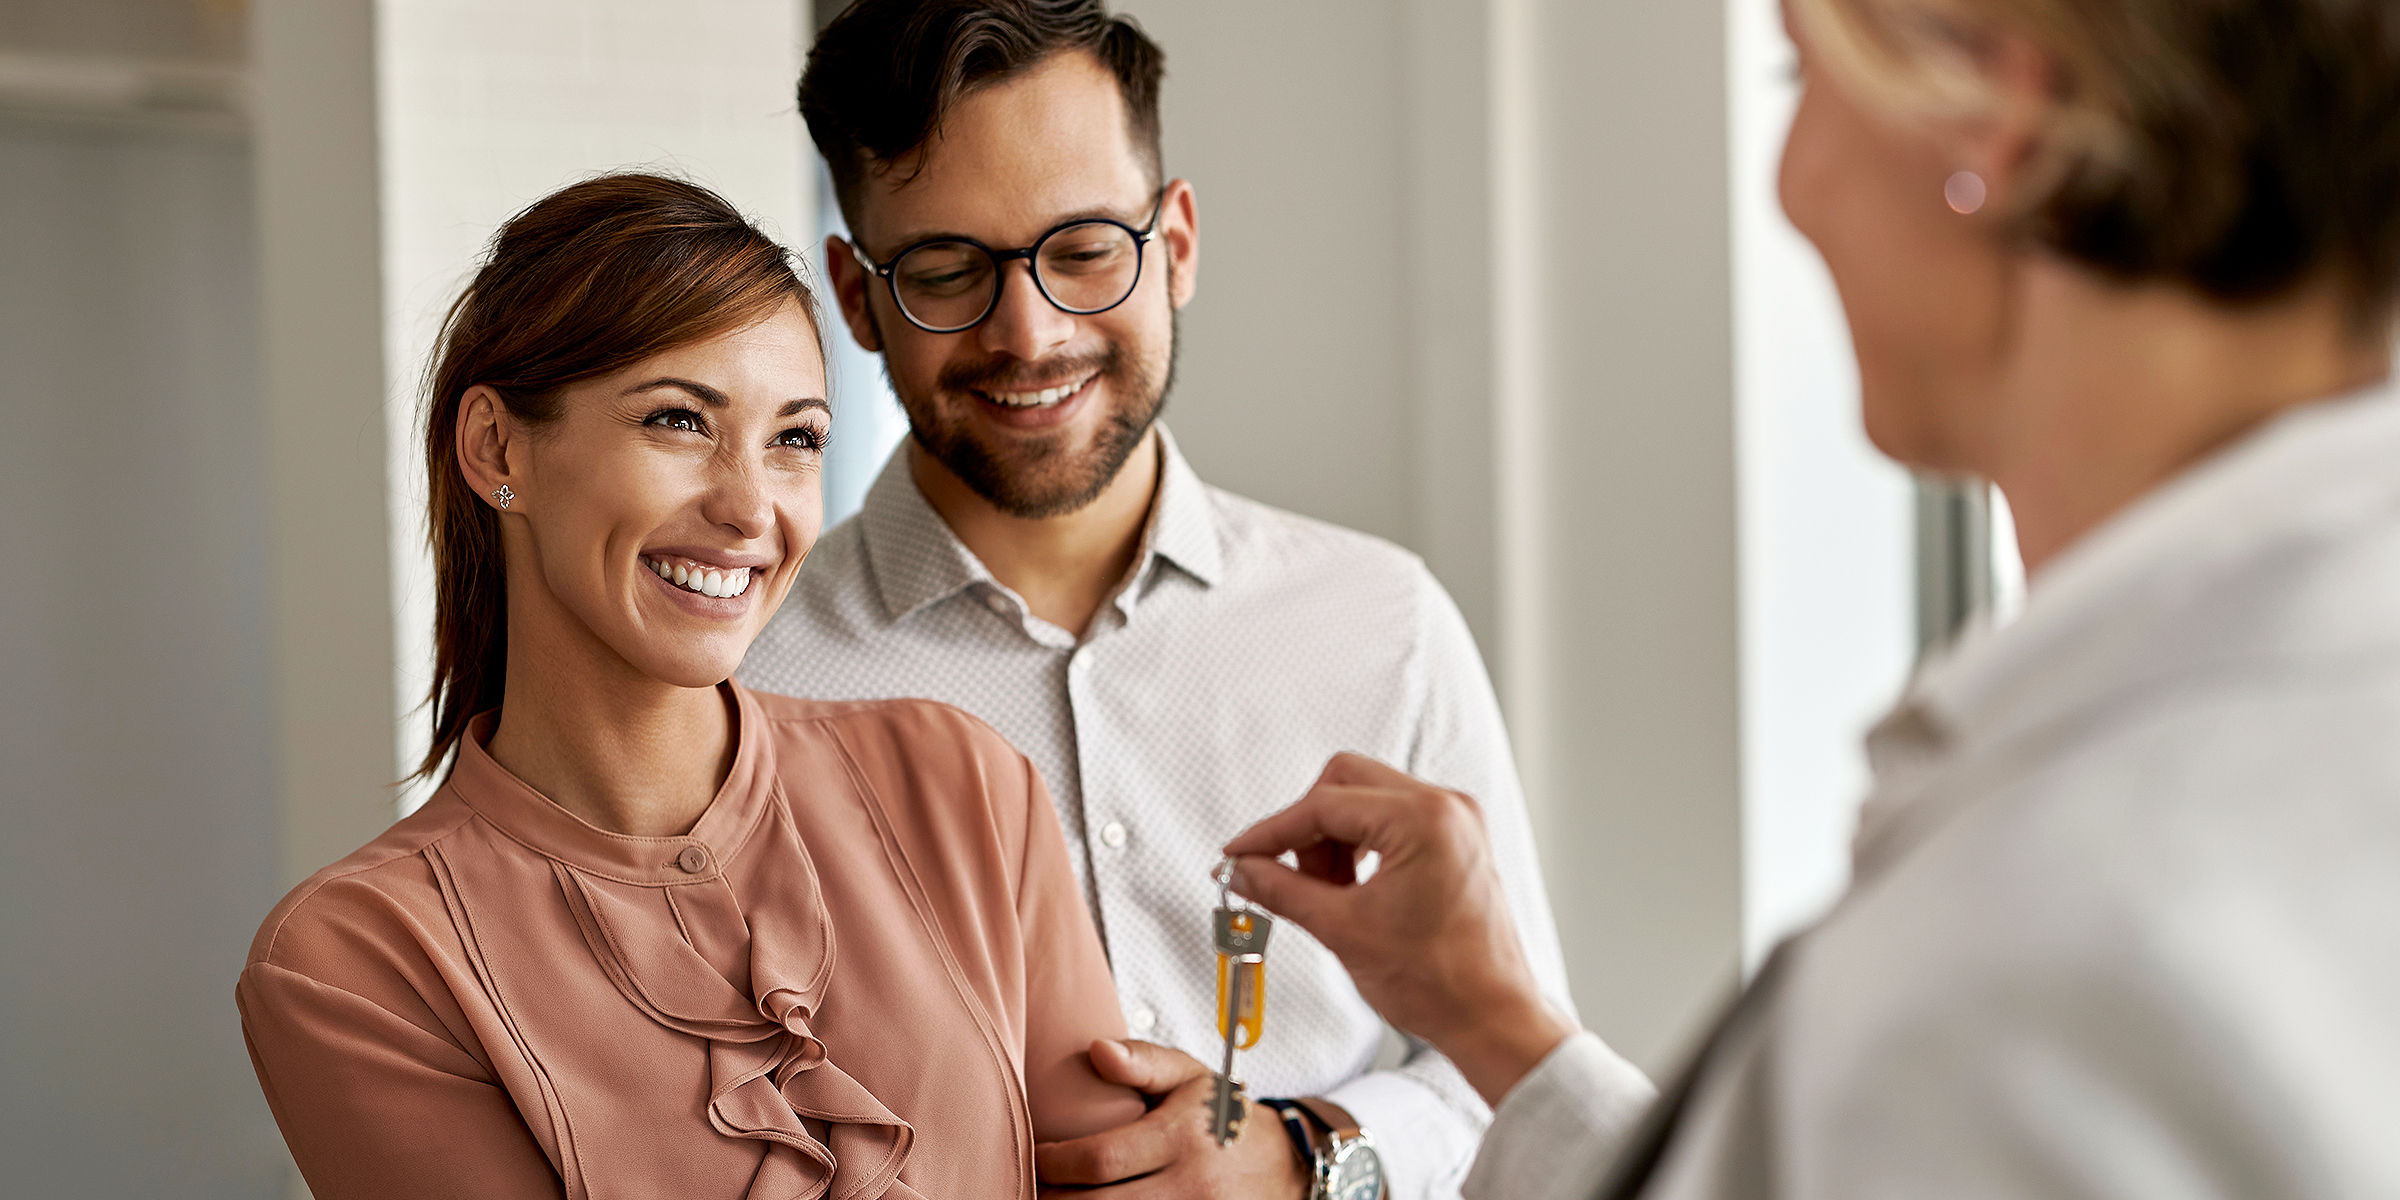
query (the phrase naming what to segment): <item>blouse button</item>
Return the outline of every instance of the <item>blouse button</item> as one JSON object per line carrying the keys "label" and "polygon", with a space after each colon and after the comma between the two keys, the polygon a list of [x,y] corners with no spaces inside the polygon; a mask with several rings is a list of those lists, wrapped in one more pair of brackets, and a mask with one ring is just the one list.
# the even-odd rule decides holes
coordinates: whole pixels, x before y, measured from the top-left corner
{"label": "blouse button", "polygon": [[1005,596],[997,592],[992,592],[985,595],[985,604],[993,613],[1004,616],[1011,615],[1011,604]]}
{"label": "blouse button", "polygon": [[675,864],[686,873],[697,874],[706,869],[708,862],[708,855],[701,847],[694,845],[687,845],[675,859]]}
{"label": "blouse button", "polygon": [[1101,841],[1111,849],[1123,848],[1128,840],[1128,831],[1124,825],[1118,822],[1113,821],[1106,823],[1100,832]]}

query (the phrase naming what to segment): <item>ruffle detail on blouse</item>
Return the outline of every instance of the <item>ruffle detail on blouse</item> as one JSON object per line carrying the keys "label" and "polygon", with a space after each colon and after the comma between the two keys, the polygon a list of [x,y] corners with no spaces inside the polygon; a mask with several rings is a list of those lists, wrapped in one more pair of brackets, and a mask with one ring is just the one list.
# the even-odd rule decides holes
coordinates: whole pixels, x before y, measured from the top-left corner
{"label": "ruffle detail on blouse", "polygon": [[708,1040],[711,1077],[708,1119],[722,1135],[768,1142],[768,1151],[746,1195],[754,1200],[916,1200],[919,1193],[897,1179],[913,1143],[913,1130],[835,1063],[809,1025],[832,974],[836,948],[814,874],[803,853],[791,855],[801,877],[790,882],[809,898],[807,928],[747,927],[749,991],[746,995],[687,941],[677,922],[730,922],[740,930],[748,919],[720,880],[678,887],[673,902],[659,888],[613,882],[552,860],[563,893],[598,963],[627,1000],[666,1027]]}

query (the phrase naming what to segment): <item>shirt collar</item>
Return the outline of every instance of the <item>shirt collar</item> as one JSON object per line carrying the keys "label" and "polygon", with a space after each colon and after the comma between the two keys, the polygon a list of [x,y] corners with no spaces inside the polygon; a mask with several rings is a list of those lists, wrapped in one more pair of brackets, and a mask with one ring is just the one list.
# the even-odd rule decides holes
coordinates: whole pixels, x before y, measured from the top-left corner
{"label": "shirt collar", "polygon": [[992,582],[989,571],[964,545],[925,499],[915,482],[909,465],[909,443],[904,437],[865,497],[859,514],[870,574],[890,619],[896,621],[979,582]]}
{"label": "shirt collar", "polygon": [[[863,501],[860,517],[870,573],[890,619],[897,621],[976,584],[1000,585],[925,499],[909,468],[906,442],[895,450]],[[1156,560],[1165,559],[1205,586],[1213,586],[1223,571],[1221,539],[1214,504],[1163,422],[1156,426],[1161,459],[1158,489],[1127,592],[1136,593]]]}
{"label": "shirt collar", "polygon": [[2400,506],[2400,478],[2389,467],[2400,453],[2400,391],[2380,383],[2362,391],[2293,409],[2147,494],[2087,535],[2031,580],[2024,612],[2005,628],[1979,621],[1920,669],[1900,703],[1867,738],[1877,785],[1860,817],[1858,855],[1884,860],[1898,828],[1920,823],[1909,814],[1941,764],[1982,747],[1999,746],[2023,758],[2026,735],[2075,725],[2074,717],[2169,677],[2185,678],[2261,653],[2256,631],[2234,626],[2256,586],[2288,575],[2264,565],[2332,540]]}
{"label": "shirt collar", "polygon": [[737,854],[768,808],[775,788],[773,750],[759,706],[748,691],[730,682],[721,685],[736,698],[736,750],[733,764],[715,797],[688,834],[674,837],[643,837],[616,833],[591,825],[535,790],[493,759],[485,747],[496,726],[498,709],[472,718],[447,785],[473,810],[513,840],[546,857],[605,878],[640,885],[688,884],[717,877],[724,861]]}
{"label": "shirt collar", "polygon": [[1137,570],[1137,579],[1147,571],[1151,558],[1164,558],[1203,585],[1213,587],[1223,572],[1222,541],[1214,503],[1201,480],[1182,454],[1171,432],[1162,423],[1158,428],[1161,451],[1160,483],[1149,530],[1145,533],[1146,553]]}

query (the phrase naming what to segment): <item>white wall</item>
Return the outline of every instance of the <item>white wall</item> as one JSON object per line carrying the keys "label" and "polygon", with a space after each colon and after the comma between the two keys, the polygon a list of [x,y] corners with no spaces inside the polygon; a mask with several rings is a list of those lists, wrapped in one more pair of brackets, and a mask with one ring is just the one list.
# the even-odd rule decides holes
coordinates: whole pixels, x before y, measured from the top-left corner
{"label": "white wall", "polygon": [[254,155],[272,568],[269,602],[276,642],[283,813],[282,870],[288,887],[372,837],[389,821],[389,772],[381,758],[392,737],[389,572],[382,532],[381,354],[372,70],[373,26],[368,0],[261,0],[252,13]]}
{"label": "white wall", "polygon": [[1722,10],[1675,0],[1626,0],[1606,5],[1546,0],[1532,7],[1530,66],[1537,81],[1536,300],[1541,312],[1540,450],[1546,479],[1540,628],[1529,637],[1546,651],[1548,677],[1515,717],[1541,730],[1550,813],[1551,884],[1568,934],[1577,995],[1599,1030],[1653,1068],[1671,1063],[1698,1015],[1734,980],[1740,934],[1737,479],[1733,432],[1732,324]]}
{"label": "white wall", "polygon": [[383,292],[386,309],[388,504],[396,635],[394,709],[407,714],[393,774],[412,770],[426,743],[432,608],[431,570],[424,548],[420,387],[440,317],[471,276],[491,236],[509,216],[561,186],[596,173],[629,168],[676,173],[718,190],[778,240],[797,250],[814,237],[813,198],[793,92],[809,27],[802,19],[803,0],[717,0],[697,6],[662,5],[649,0],[520,0],[501,6],[475,0],[379,0],[376,72],[380,116]]}
{"label": "white wall", "polygon": [[282,890],[278,679],[268,601],[274,589],[249,149],[240,137],[171,123],[63,121],[0,115],[0,513],[0,555],[17,568],[0,597],[0,821],[0,1192],[13,1196],[260,1198],[279,1194],[286,1160],[242,1047],[230,991],[255,925]]}
{"label": "white wall", "polygon": [[1914,657],[1914,498],[1907,473],[1871,448],[1860,425],[1855,367],[1837,296],[1818,256],[1780,213],[1775,181],[1783,135],[1798,95],[1793,60],[1775,0],[1727,0],[1736,322],[1736,415],[1740,478],[1743,934],[1746,963],[1754,967],[1773,943],[1819,913],[1848,882],[1849,841],[1868,780],[1861,738],[1895,698]]}

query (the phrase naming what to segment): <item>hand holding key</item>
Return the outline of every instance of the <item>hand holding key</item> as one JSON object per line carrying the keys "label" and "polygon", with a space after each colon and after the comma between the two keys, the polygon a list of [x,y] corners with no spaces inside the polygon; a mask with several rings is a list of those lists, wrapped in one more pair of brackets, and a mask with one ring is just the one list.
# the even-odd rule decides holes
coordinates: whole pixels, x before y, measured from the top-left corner
{"label": "hand holding key", "polygon": [[[1370,758],[1337,754],[1308,794],[1295,805],[1252,826],[1224,848],[1236,861],[1233,887],[1309,932],[1343,962],[1364,998],[1397,1027],[1433,1043],[1492,1106],[1578,1026],[1544,1000],[1517,937],[1479,809],[1470,797],[1422,782]],[[1351,868],[1366,851],[1380,857],[1373,878],[1358,884]],[[1275,856],[1295,852],[1301,869],[1283,866]]]}
{"label": "hand holding key", "polygon": [[1245,904],[1236,910],[1228,889],[1232,866],[1230,859],[1220,862],[1213,874],[1220,885],[1220,903],[1212,918],[1217,970],[1218,1021],[1224,1042],[1222,1065],[1217,1075],[1212,1132],[1219,1147],[1236,1137],[1247,1112],[1247,1097],[1242,1084],[1232,1076],[1236,1051],[1255,1046],[1263,1033],[1265,953],[1273,925],[1272,917]]}

